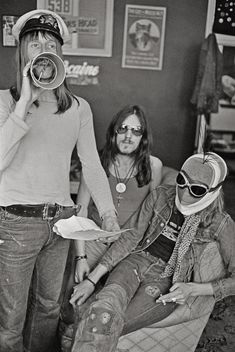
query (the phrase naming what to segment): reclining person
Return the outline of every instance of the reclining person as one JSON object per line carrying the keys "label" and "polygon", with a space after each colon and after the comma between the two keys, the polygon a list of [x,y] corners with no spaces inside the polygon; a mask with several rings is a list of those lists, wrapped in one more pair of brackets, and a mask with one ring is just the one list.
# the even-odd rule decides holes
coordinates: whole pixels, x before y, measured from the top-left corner
{"label": "reclining person", "polygon": [[[86,279],[76,286],[70,301],[80,315],[78,325],[75,329],[72,352],[114,352],[120,336],[161,320],[171,313],[177,304],[185,304],[190,296],[214,296],[216,301],[235,293],[235,223],[223,209],[223,197],[221,187],[227,173],[227,168],[223,159],[215,153],[194,154],[185,161],[176,179],[176,186],[162,185],[148,195],[142,206],[138,219],[137,226],[121,235],[109,248],[95,268]],[[205,242],[216,242],[222,257],[226,274],[224,278],[205,283],[193,282],[194,263],[197,263],[197,257],[204,247]],[[94,291],[97,283],[106,272],[110,272],[104,287],[92,297],[92,304],[83,304]]]}

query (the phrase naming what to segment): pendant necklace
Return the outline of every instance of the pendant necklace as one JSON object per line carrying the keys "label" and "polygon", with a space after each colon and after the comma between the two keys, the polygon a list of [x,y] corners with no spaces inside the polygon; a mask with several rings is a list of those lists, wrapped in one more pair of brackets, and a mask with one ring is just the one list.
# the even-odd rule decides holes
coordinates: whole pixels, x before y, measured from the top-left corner
{"label": "pendant necklace", "polygon": [[135,165],[135,163],[132,164],[125,177],[122,182],[120,176],[119,171],[115,163],[114,164],[114,169],[116,178],[118,182],[117,182],[116,186],[116,190],[118,194],[117,199],[118,199],[118,203],[117,205],[119,208],[120,204],[120,200],[124,197],[120,197],[122,196],[120,195],[126,191],[126,186],[129,180],[133,173]]}

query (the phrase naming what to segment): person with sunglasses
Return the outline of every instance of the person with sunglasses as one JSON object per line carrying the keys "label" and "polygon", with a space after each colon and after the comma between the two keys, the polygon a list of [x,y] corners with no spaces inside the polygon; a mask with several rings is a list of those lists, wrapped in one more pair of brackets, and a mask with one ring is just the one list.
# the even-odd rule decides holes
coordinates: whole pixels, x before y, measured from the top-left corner
{"label": "person with sunglasses", "polygon": [[[114,115],[106,132],[106,142],[100,154],[101,162],[107,175],[120,227],[123,228],[127,222],[132,216],[136,217],[143,201],[149,192],[156,188],[160,183],[162,179],[162,163],[159,158],[151,155],[151,151],[152,137],[146,116],[143,109],[137,105],[126,105]],[[65,295],[61,313],[61,325],[73,323],[73,310],[69,302],[75,284],[83,280],[109,247],[110,243],[106,239],[105,243],[93,241],[86,242],[86,247],[84,241],[74,241],[75,248],[74,252],[68,259],[64,285],[65,287]],[[79,215],[87,216],[94,221],[97,225],[101,226],[101,218],[87,188],[82,174],[81,182],[77,198],[77,202],[82,208]]]}
{"label": "person with sunglasses", "polygon": [[[86,279],[76,286],[70,301],[80,313],[80,317],[75,327],[72,352],[100,351],[107,352],[115,351],[120,336],[162,320],[174,310],[177,304],[187,304],[187,299],[199,296],[213,296],[215,301],[220,300],[227,296],[235,295],[235,223],[228,214],[224,211],[222,185],[227,175],[227,165],[219,155],[211,152],[192,155],[188,158],[183,165],[177,178],[176,185],[161,185],[151,192],[143,203],[134,229],[126,231],[112,244]],[[217,273],[218,267],[198,267],[199,259],[206,246],[213,241],[216,245],[217,254],[220,258],[222,276],[218,276],[209,282],[203,282],[204,273],[210,271]],[[99,281],[108,271],[109,274],[104,286],[100,291],[94,291]],[[128,228],[134,225],[130,222]],[[208,265],[213,266],[213,262]]]}
{"label": "person with sunglasses", "polygon": [[[133,214],[137,215],[143,201],[149,192],[156,188],[161,183],[162,177],[162,163],[160,159],[151,155],[152,137],[147,119],[144,111],[139,105],[126,105],[114,116],[106,132],[106,142],[100,154],[101,162],[107,175],[120,227],[123,228]],[[82,281],[84,275],[88,274],[89,270],[87,266],[92,267],[96,264],[98,259],[102,256],[107,249],[107,243],[87,242],[86,247],[87,258],[84,260],[78,260],[76,264],[76,281]],[[97,209],[94,203],[90,198],[90,194],[84,182],[84,177],[78,192],[77,203],[81,205],[84,210],[88,209],[88,217],[100,226],[101,222]],[[77,250],[77,255],[81,255],[81,250]],[[80,249],[82,244],[78,243]]]}

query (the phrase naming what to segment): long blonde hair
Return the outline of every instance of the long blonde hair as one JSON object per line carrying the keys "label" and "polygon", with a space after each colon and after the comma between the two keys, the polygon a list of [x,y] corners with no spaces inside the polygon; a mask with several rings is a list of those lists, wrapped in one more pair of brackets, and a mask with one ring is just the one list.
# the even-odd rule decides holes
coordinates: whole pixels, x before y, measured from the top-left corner
{"label": "long blonde hair", "polygon": [[[22,85],[22,76],[23,70],[28,61],[28,55],[27,57],[28,47],[28,43],[33,40],[38,38],[39,31],[34,31],[23,36],[18,46],[16,53],[16,63],[17,69],[16,86],[11,88],[10,90],[13,97],[16,101],[19,99]],[[67,85],[66,78],[63,83],[59,87],[54,90],[54,92],[57,102],[58,109],[56,113],[62,113],[69,109],[72,105],[74,100],[76,100],[79,106],[79,102],[78,100],[69,89]],[[62,49],[60,42],[51,34],[45,31],[40,31],[41,34],[44,38],[49,39],[53,38],[56,43],[56,51],[57,55],[63,58]],[[39,102],[35,100],[34,104],[39,107]]]}
{"label": "long blonde hair", "polygon": [[219,194],[217,198],[206,208],[202,210],[199,214],[201,219],[200,224],[200,228],[204,228],[208,227],[211,223],[214,216],[219,213],[223,213],[224,209],[224,199],[223,190],[221,189]]}

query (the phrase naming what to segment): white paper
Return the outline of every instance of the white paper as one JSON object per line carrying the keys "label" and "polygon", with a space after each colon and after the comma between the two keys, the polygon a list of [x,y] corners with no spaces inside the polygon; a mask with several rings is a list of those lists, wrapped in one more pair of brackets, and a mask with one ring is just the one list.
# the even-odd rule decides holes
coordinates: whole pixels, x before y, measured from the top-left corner
{"label": "white paper", "polygon": [[88,240],[98,240],[102,238],[108,238],[122,233],[130,229],[124,229],[117,231],[110,232],[102,230],[100,227],[95,224],[95,222],[90,219],[84,217],[74,216],[67,219],[62,219],[58,221],[54,224],[53,231],[58,235],[64,238],[70,239],[90,241]]}

